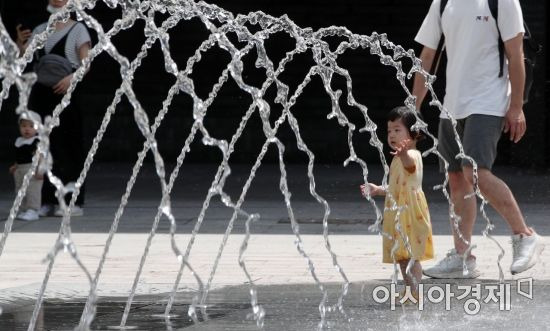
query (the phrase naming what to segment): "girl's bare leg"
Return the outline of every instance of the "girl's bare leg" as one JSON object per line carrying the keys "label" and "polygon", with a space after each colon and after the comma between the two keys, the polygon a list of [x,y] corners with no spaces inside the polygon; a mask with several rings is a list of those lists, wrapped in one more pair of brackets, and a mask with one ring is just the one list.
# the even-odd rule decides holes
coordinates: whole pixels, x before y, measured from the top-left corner
{"label": "girl's bare leg", "polygon": [[422,276],[422,267],[419,261],[415,261],[411,269],[411,275],[407,274],[406,269],[408,264],[410,260],[400,260],[399,263],[404,282],[406,286],[410,286],[412,292],[416,294],[418,289],[418,285],[421,280]]}

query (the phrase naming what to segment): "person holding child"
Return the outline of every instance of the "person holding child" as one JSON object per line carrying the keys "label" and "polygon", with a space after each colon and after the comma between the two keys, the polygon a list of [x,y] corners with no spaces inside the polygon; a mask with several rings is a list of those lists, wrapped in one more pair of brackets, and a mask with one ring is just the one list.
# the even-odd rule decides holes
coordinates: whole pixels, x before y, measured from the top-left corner
{"label": "person holding child", "polygon": [[[37,75],[37,80],[32,89],[29,99],[29,107],[44,117],[51,116],[55,108],[59,104],[69,88],[74,72],[79,68],[91,49],[91,38],[85,25],[70,18],[65,21],[60,21],[55,24],[55,32],[49,36],[43,48],[37,51],[37,62],[34,68]],[[77,181],[84,163],[85,157],[82,134],[83,129],[82,108],[78,101],[80,91],[78,86],[73,93],[72,102],[66,106],[60,117],[60,124],[50,134],[50,152],[53,159],[53,167],[52,172],[66,185]],[[47,180],[42,188],[43,204],[39,211],[40,216],[63,216],[63,210],[59,209],[56,188]],[[47,27],[47,21],[35,27],[32,32],[18,24],[17,29],[17,44],[22,54],[28,46],[31,39],[36,35],[45,31]],[[71,216],[82,216],[85,190],[82,185],[75,205],[71,210]],[[67,0],[48,0],[47,10],[51,14],[59,13],[67,3]],[[66,202],[70,201],[70,195],[65,196]]]}
{"label": "person holding child", "polygon": [[[399,263],[405,285],[410,287],[413,297],[418,298],[418,283],[422,276],[422,267],[420,262],[434,257],[431,225],[428,205],[422,187],[423,166],[421,153],[416,149],[416,142],[424,137],[421,133],[411,130],[416,121],[415,113],[405,107],[396,107],[388,115],[388,143],[392,151],[393,159],[391,163],[389,174],[388,188],[370,183],[361,186],[362,195],[367,195],[367,189],[371,196],[386,195],[383,222],[383,230],[385,234],[383,238],[383,263]],[[411,276],[407,274],[406,269],[412,258]],[[397,240],[397,250],[393,250]]]}
{"label": "person holding child", "polygon": [[[25,113],[21,114],[19,118],[19,125],[20,137],[17,138],[14,145],[15,163],[8,169],[14,178],[16,195],[22,186],[25,174],[32,168],[32,159],[37,150],[37,146],[39,141],[36,128],[36,122],[41,121],[41,117],[35,112],[29,110]],[[41,207],[41,191],[43,184],[43,174],[37,170],[32,178],[31,178],[25,195],[20,206],[20,212],[17,216],[18,220],[31,221],[38,220],[39,216],[38,212]]]}

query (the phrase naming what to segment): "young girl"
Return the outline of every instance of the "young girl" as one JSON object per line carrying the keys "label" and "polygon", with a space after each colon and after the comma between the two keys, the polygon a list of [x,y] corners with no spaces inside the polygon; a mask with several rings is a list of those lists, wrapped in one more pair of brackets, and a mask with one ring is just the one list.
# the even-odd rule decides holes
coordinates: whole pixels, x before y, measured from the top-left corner
{"label": "young girl", "polygon": [[[391,236],[391,239],[383,236],[383,263],[390,263],[397,262],[400,266],[405,285],[410,287],[413,296],[418,299],[417,285],[422,275],[421,261],[433,258],[433,251],[432,234],[429,211],[422,187],[422,179],[423,167],[421,154],[416,148],[416,142],[424,137],[420,132],[412,131],[411,127],[416,123],[416,118],[413,112],[405,107],[396,107],[388,114],[388,143],[392,151],[393,159],[390,166],[388,191],[398,207],[404,207],[399,216],[400,231],[396,230],[395,222],[397,211],[391,210],[392,200],[388,194],[385,200],[385,207],[383,221],[383,231]],[[368,183],[368,189],[371,196],[386,195],[386,191],[384,187]],[[415,261],[410,271],[414,279],[405,272],[410,259]],[[397,239],[399,245],[392,258],[391,251]],[[410,254],[404,241],[405,237],[409,244],[412,254]],[[361,184],[361,192],[366,195],[365,186]]]}

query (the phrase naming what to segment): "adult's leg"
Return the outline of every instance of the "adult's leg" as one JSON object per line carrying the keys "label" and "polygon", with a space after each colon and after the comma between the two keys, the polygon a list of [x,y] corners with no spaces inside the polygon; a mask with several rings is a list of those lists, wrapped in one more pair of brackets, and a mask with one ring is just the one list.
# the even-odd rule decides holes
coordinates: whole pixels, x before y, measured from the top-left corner
{"label": "adult's leg", "polygon": [[[491,169],[497,154],[497,145],[500,138],[504,121],[502,117],[483,115],[472,115],[465,120],[464,133],[464,145],[465,153],[473,158],[476,162],[478,166],[478,185],[481,192],[491,205],[509,224],[514,234],[521,234],[530,235],[531,231],[526,225],[523,216],[515,199],[509,187],[492,173]],[[472,185],[474,184],[473,172],[473,168],[471,164],[464,162],[463,167],[466,180]]]}
{"label": "adult's leg", "polygon": [[460,219],[458,223],[458,231],[457,233],[455,221],[452,217],[450,220],[454,243],[454,246],[457,253],[463,255],[468,249],[470,244],[477,213],[476,201],[475,197],[464,198],[473,192],[473,185],[465,177],[463,171],[455,171],[453,172],[449,172],[449,184],[451,199],[454,205],[454,212]]}
{"label": "adult's leg", "polygon": [[[466,154],[471,155],[478,165],[478,185],[481,192],[488,201],[507,222],[512,229],[513,260],[510,270],[513,274],[525,271],[535,265],[544,247],[541,239],[532,229],[528,228],[518,205],[509,187],[501,180],[492,174],[491,168],[496,156],[497,144],[501,135],[504,119],[500,117],[481,115],[471,115],[466,122],[464,132],[464,144]],[[474,182],[472,165],[463,164],[466,178],[470,183]]]}
{"label": "adult's leg", "polygon": [[[449,190],[455,213],[460,219],[456,220],[450,217],[450,223],[452,231],[455,250],[459,254],[464,254],[471,243],[471,238],[476,216],[476,202],[475,197],[465,199],[465,197],[473,192],[473,188],[470,182],[465,179],[462,169],[462,160],[456,158],[460,151],[454,129],[450,120],[446,119],[441,119],[439,125],[438,137],[439,141],[439,151],[442,156],[448,163]],[[465,120],[457,120],[456,130],[458,134],[458,138],[462,139],[466,122]],[[440,162],[440,171],[444,172],[445,170],[443,162]],[[455,222],[458,221],[458,232]]]}
{"label": "adult's leg", "polygon": [[[481,167],[478,171],[478,183],[480,190],[483,195],[491,205],[502,217],[509,225],[514,235],[517,234],[531,235],[533,232],[526,224],[518,204],[511,190],[501,179],[497,177],[489,170]],[[466,179],[471,183],[473,183],[473,171],[472,167],[465,167]]]}
{"label": "adult's leg", "polygon": [[[471,184],[465,178],[462,169],[461,160],[455,159],[459,152],[459,148],[451,121],[447,119],[441,119],[439,125],[439,130],[438,137],[439,143],[438,150],[442,157],[448,164],[448,169],[445,168],[445,163],[440,159],[440,172],[448,171],[450,195],[454,213],[460,218],[457,231],[455,224],[455,220],[451,218],[451,226],[455,248],[447,253],[447,255],[440,260],[434,265],[423,270],[423,273],[427,276],[435,278],[477,278],[480,274],[477,268],[474,256],[469,256],[466,262],[467,273],[464,273],[463,264],[464,264],[463,255],[468,249],[470,244],[474,224],[476,216],[476,202],[475,198],[471,198],[465,199],[465,197],[473,191]],[[459,137],[462,140],[464,125],[464,120],[458,120],[456,129]]]}
{"label": "adult's leg", "polygon": [[[68,148],[72,151],[71,156],[71,160],[67,166],[68,166],[69,177],[68,178],[70,182],[76,182],[78,179],[83,168],[86,155],[83,146],[83,128],[82,103],[80,99],[80,89],[78,86],[73,95],[72,102],[67,108],[67,114],[70,118],[69,123],[71,124],[67,128],[66,134],[71,144]],[[75,202],[76,206],[81,206],[84,204],[85,192],[84,182],[80,189],[79,194]]]}
{"label": "adult's leg", "polygon": [[[52,145],[51,148],[54,164],[53,163],[53,173],[66,185],[77,182],[83,164],[82,137],[82,126],[81,119],[78,109],[75,105],[75,100],[73,100],[64,110],[60,116],[60,125],[52,131],[51,136]],[[81,207],[83,203],[83,187],[81,187],[80,193],[77,198],[76,205],[72,210],[71,216],[82,216],[82,211]],[[68,206],[72,198],[73,192],[64,195],[65,202]],[[55,211],[54,216],[63,216],[63,211],[59,209]]]}
{"label": "adult's leg", "polygon": [[[50,116],[58,103],[61,101],[61,97],[53,92],[51,88],[36,82],[32,89],[29,98],[29,108],[41,115],[43,122],[47,116]],[[58,202],[55,195],[56,189],[51,183],[46,173],[42,188],[42,204],[47,205],[56,205]],[[52,150],[57,144],[55,139],[55,135],[51,134],[50,137],[50,152],[55,159],[54,154]]]}

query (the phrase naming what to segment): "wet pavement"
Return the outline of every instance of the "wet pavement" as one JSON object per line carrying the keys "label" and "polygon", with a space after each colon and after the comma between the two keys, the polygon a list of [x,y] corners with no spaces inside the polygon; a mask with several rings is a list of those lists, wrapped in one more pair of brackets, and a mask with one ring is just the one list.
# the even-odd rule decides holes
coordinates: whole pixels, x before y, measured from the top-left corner
{"label": "wet pavement", "polygon": [[[491,287],[498,286],[497,244],[481,236],[486,221],[478,214],[474,240],[481,277],[474,281],[447,281],[423,279],[428,291],[430,287],[444,288],[447,283],[458,297],[458,287],[481,286],[480,312],[472,315],[465,312],[464,304],[472,295],[460,299],[451,298],[451,307],[447,311],[444,302],[427,304],[421,312],[413,305],[391,307],[388,302],[376,303],[371,295],[376,286],[389,284],[394,267],[381,263],[381,238],[366,230],[375,218],[372,208],[360,197],[358,187],[362,180],[360,168],[318,165],[315,169],[317,191],[330,203],[331,213],[329,220],[330,242],[351,285],[343,306],[346,313],[327,312],[327,327],[336,330],[427,330],[475,328],[489,331],[505,324],[509,330],[525,329],[546,330],[550,324],[550,286],[550,173],[529,174],[515,168],[500,167],[495,170],[515,192],[526,219],[543,237],[547,245],[540,263],[525,273],[513,276],[508,271],[511,252],[508,229],[503,220],[489,207],[488,214],[495,224],[495,239],[507,251],[501,263],[510,298],[510,310],[501,309],[499,302],[482,302]],[[245,256],[246,265],[258,290],[258,301],[266,309],[265,330],[315,330],[321,319],[318,307],[322,297],[302,256],[297,252],[287,212],[279,186],[278,166],[268,164],[259,169],[243,207],[247,212],[260,214],[261,218],[251,225],[251,237]],[[178,288],[178,297],[169,322],[161,316],[179,267],[169,243],[168,222],[163,218],[153,241],[127,324],[141,330],[258,330],[252,318],[248,280],[238,263],[239,250],[245,237],[244,219],[238,219],[225,248],[208,297],[206,315],[199,314],[200,323],[194,324],[186,314],[198,286],[187,270]],[[152,165],[145,165],[141,172],[112,244],[98,287],[99,306],[92,329],[106,330],[119,325],[127,298],[160,200],[160,186]],[[0,330],[26,330],[46,268],[42,261],[55,242],[61,219],[52,217],[33,222],[15,221],[0,260]],[[81,259],[91,273],[95,272],[113,219],[130,174],[131,164],[95,164],[87,180],[85,215],[71,220],[74,241]],[[288,165],[293,208],[299,223],[305,250],[311,256],[318,278],[329,290],[329,305],[335,305],[341,288],[342,277],[334,268],[322,237],[322,207],[310,196],[306,166]],[[57,258],[46,292],[46,297],[36,330],[72,330],[78,322],[89,288],[83,273],[69,256],[61,253]],[[172,205],[178,228],[176,238],[180,249],[185,250],[216,169],[215,165],[184,165],[172,196]],[[204,282],[208,279],[232,211],[223,205],[216,196],[212,201],[191,252],[189,261]],[[448,206],[441,193],[429,189],[443,180],[433,166],[426,165],[424,185],[431,211],[436,255],[441,258],[451,246],[447,214]],[[236,164],[227,183],[227,191],[236,201],[251,167]],[[3,188],[0,192],[0,218],[6,218],[13,201],[13,192]],[[534,280],[531,299],[517,293],[517,281]],[[369,178],[381,179],[381,171],[373,164]],[[1,176],[0,187],[9,189],[12,185],[8,176]],[[435,261],[426,261],[426,267]]]}
{"label": "wet pavement", "polygon": [[[498,282],[484,280],[472,281],[450,281],[448,291],[441,283],[430,280],[424,280],[424,296],[422,310],[416,304],[401,304],[398,297],[393,308],[390,300],[383,301],[383,293],[378,286],[383,286],[390,292],[390,286],[383,280],[352,284],[342,312],[338,311],[327,312],[326,327],[335,330],[462,330],[466,329],[495,330],[504,325],[507,330],[523,330],[527,327],[537,330],[547,330],[550,323],[548,295],[550,291],[547,281],[538,283],[532,287],[533,299],[528,298],[528,286],[524,286],[525,292],[518,293],[517,282],[504,282],[506,290],[500,291]],[[178,296],[169,319],[163,316],[166,301],[164,296],[146,296],[136,297],[125,328],[132,330],[258,330],[257,325],[251,316],[252,310],[248,295],[248,286],[244,285],[220,289],[211,293],[206,315],[198,312],[198,323],[194,323],[187,313],[193,292],[181,292]],[[266,311],[264,330],[316,330],[319,326],[319,304],[321,297],[318,287],[302,284],[258,286],[262,306]],[[85,301],[52,299],[45,301],[37,323],[37,330],[72,330],[78,323]],[[91,324],[93,330],[118,330],[125,303],[124,297],[103,297],[99,302],[95,321]],[[32,311],[32,302],[5,310],[0,319],[0,329],[5,330],[26,330]],[[331,303],[335,303],[341,287],[334,285],[327,285],[331,294]],[[479,298],[471,293],[463,298],[457,299],[467,289],[474,289],[477,283],[481,290]],[[495,289],[495,302],[486,298],[491,288]],[[445,293],[443,298],[438,298],[439,290],[429,291],[435,287]],[[454,296],[446,304],[446,299],[450,294]],[[373,293],[377,294],[377,302],[373,298]],[[443,300],[437,304],[434,299]]]}

